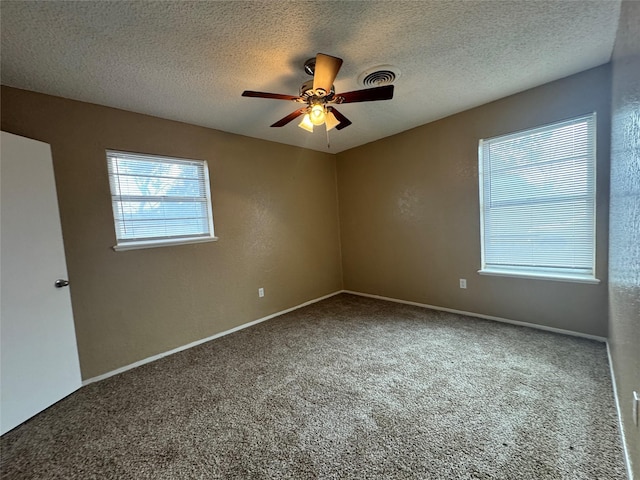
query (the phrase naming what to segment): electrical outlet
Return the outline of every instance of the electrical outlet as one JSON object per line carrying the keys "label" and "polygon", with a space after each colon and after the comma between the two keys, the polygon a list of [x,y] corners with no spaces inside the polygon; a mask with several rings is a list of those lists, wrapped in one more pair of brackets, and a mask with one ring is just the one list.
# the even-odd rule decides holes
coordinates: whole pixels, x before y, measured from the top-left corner
{"label": "electrical outlet", "polygon": [[265,293],[264,295],[264,287],[263,289],[262,287],[258,289],[258,294],[260,298],[264,297]]}
{"label": "electrical outlet", "polygon": [[461,289],[466,289],[467,287],[467,283],[466,279],[459,279],[459,285]]}
{"label": "electrical outlet", "polygon": [[634,422],[636,426],[640,426],[639,424],[640,406],[640,395],[637,391],[633,391],[633,404],[632,417]]}

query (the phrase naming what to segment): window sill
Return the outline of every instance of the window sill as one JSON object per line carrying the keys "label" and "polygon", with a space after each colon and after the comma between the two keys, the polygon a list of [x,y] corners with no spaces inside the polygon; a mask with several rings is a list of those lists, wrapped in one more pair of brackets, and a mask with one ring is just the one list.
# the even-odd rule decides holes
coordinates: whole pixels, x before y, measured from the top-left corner
{"label": "window sill", "polygon": [[567,282],[593,284],[599,284],[600,280],[593,277],[574,275],[576,276],[547,273],[538,273],[503,270],[496,270],[484,269],[477,272],[481,275],[498,276],[545,280]]}
{"label": "window sill", "polygon": [[217,241],[219,237],[202,237],[198,238],[176,239],[145,241],[129,242],[116,245],[111,248],[116,251],[126,251],[130,250],[152,248],[170,246],[211,242]]}

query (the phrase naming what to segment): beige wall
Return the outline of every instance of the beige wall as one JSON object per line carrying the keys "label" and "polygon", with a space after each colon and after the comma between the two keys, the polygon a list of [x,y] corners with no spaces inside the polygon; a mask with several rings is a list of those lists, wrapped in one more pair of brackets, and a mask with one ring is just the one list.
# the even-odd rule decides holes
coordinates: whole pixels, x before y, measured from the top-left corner
{"label": "beige wall", "polygon": [[[342,288],[334,156],[109,108],[3,87],[2,92],[2,130],[51,143],[83,379],[86,379],[336,291]],[[115,239],[105,156],[106,148],[207,160],[210,168],[213,210],[217,242],[121,252],[112,251]],[[266,297],[258,299],[257,287],[265,287]]]}
{"label": "beige wall", "polygon": [[640,3],[625,1],[622,5],[619,28],[614,51],[612,73],[613,84],[612,95],[611,186],[610,215],[610,257],[609,280],[610,316],[609,342],[627,448],[635,478],[640,479],[640,427],[634,425],[632,417],[632,391],[640,392]]}
{"label": "beige wall", "polygon": [[[610,69],[604,66],[434,122],[334,156],[128,112],[2,87],[2,129],[50,143],[52,147],[83,376],[89,378],[338,290],[346,289],[603,336],[607,335],[607,218],[610,91]],[[593,111],[598,111],[598,190],[597,275],[603,282],[599,285],[479,276],[480,258],[477,140]],[[114,253],[111,247],[115,242],[105,158],[105,148],[209,160],[211,172],[214,218],[219,242]],[[468,289],[458,289],[458,278],[467,278]],[[257,298],[257,287],[266,288],[266,298]],[[340,211],[336,196],[336,172]]]}
{"label": "beige wall", "polygon": [[[344,283],[345,289],[575,331],[600,336],[607,336],[607,215],[610,112],[610,72],[608,66],[603,66],[432,123],[338,154],[338,178]],[[478,140],[584,114],[597,111],[598,200],[597,221],[597,276],[602,282],[598,285],[477,275],[480,264],[480,235],[478,179]],[[467,278],[467,290],[459,289],[459,278]]]}

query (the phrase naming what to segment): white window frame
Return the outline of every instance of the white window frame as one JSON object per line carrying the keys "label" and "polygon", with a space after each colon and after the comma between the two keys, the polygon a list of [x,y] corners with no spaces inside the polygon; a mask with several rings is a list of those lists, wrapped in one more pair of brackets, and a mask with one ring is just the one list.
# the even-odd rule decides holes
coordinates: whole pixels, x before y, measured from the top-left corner
{"label": "white window frame", "polygon": [[[186,159],[155,155],[126,152],[114,150],[107,150],[106,154],[112,203],[112,207],[116,240],[116,245],[112,247],[115,251],[119,251],[208,242],[219,240],[214,233],[214,229],[208,165],[205,160]],[[118,182],[120,177],[117,168],[117,158],[128,159],[145,162],[156,163],[162,163],[174,165],[193,165],[197,166],[201,180],[200,184],[202,196],[189,198],[196,198],[201,202],[206,202],[207,213],[208,231],[192,235],[169,234],[160,236],[139,236],[127,239],[119,234],[125,226],[118,227],[118,218],[122,218],[122,202],[147,198],[159,203],[173,201],[182,197],[142,195],[137,196],[125,195],[118,195],[114,182]]]}
{"label": "white window frame", "polygon": [[[596,276],[596,197],[596,112],[589,114],[513,133],[480,140],[478,149],[479,155],[479,181],[480,215],[481,267],[478,273],[482,275],[492,275],[587,283],[600,283]],[[588,170],[591,175],[584,182],[590,182],[592,198],[584,203],[589,207],[592,221],[592,230],[591,235],[592,243],[590,252],[591,256],[591,265],[582,267],[582,271],[572,270],[572,266],[554,267],[530,265],[526,266],[505,263],[501,264],[494,258],[487,259],[486,236],[488,228],[486,222],[487,211],[491,208],[488,203],[489,195],[486,188],[493,186],[490,170],[490,160],[485,159],[491,145],[501,142],[528,137],[537,133],[548,132],[572,124],[586,121],[590,122],[590,136],[587,148],[588,152]],[[535,199],[530,205],[536,205]]]}

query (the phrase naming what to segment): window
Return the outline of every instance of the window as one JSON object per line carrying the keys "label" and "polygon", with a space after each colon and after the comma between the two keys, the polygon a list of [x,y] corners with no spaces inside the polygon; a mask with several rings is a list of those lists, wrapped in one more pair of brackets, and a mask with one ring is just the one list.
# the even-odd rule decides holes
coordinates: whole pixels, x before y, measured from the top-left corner
{"label": "window", "polygon": [[117,242],[114,250],[123,250],[208,241],[215,241],[209,188],[208,167],[206,161],[181,159],[112,151],[107,151],[108,169]]}
{"label": "window", "polygon": [[529,130],[479,141],[479,154],[482,264],[480,274],[489,274],[540,277],[561,280],[596,282],[595,275],[595,113]]}

